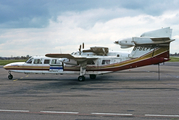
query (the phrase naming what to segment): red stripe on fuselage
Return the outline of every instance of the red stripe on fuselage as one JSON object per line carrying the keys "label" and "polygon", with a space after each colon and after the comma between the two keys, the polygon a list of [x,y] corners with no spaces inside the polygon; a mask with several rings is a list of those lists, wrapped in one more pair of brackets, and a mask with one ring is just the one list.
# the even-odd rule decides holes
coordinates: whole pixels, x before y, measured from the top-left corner
{"label": "red stripe on fuselage", "polygon": [[9,70],[31,70],[44,71],[49,71],[49,69],[40,69],[28,68],[13,68],[9,67],[4,69]]}
{"label": "red stripe on fuselage", "polygon": [[[138,67],[140,67],[153,64],[156,64],[168,61],[170,59],[166,60],[165,60],[163,56],[168,56],[169,51],[162,53],[154,57],[148,58],[141,60],[136,61],[138,62],[132,62],[134,60],[136,59],[129,60],[126,61],[132,61],[131,62],[131,63],[117,66],[115,67],[101,68],[99,68],[104,66],[94,67],[97,69],[92,69],[88,70],[88,66],[86,71],[114,71],[112,72],[116,71],[135,68]],[[64,67],[64,71],[79,71],[79,67],[77,68],[76,66],[75,69],[65,69]],[[114,64],[113,64],[110,66],[114,65],[114,67],[116,63]],[[125,61],[123,61],[123,63],[127,62]],[[137,59],[139,58],[135,58]]]}

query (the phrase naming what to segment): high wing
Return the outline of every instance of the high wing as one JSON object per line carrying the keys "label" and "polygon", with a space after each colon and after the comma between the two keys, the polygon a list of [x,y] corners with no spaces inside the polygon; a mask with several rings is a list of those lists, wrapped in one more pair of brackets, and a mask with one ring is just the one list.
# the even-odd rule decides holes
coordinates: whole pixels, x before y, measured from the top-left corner
{"label": "high wing", "polygon": [[81,56],[77,55],[79,56],[74,56],[70,54],[47,54],[44,56],[55,58],[64,58],[73,59],[79,63],[81,63],[89,60],[93,60],[97,59],[97,57],[91,56]]}
{"label": "high wing", "polygon": [[44,56],[55,58],[65,58],[74,59],[74,57],[70,54],[47,54]]}

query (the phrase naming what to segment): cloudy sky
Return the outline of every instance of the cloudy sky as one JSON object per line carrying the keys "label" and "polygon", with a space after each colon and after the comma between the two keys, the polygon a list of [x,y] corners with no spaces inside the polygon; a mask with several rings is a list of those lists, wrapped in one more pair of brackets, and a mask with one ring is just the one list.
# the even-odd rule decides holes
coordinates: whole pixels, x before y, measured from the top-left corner
{"label": "cloudy sky", "polygon": [[126,38],[132,37],[136,37],[140,36],[144,32],[145,32],[166,27],[170,27],[173,29],[172,38],[176,39],[171,45],[170,52],[175,54],[175,52],[179,53],[179,5],[179,0],[35,0],[0,0],[0,56],[9,56],[44,55],[47,53],[70,53],[78,50],[80,44],[85,43],[85,48],[89,48],[91,46],[103,46],[108,47],[112,50],[126,51],[130,52],[130,49],[121,49],[119,45],[114,44],[114,41]]}

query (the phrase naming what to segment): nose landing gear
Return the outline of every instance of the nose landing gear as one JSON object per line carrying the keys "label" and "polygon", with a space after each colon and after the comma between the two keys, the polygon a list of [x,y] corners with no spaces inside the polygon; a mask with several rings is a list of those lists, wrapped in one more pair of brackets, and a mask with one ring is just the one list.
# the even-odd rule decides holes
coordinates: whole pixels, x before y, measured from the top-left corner
{"label": "nose landing gear", "polygon": [[9,80],[13,79],[13,76],[10,71],[8,77]]}

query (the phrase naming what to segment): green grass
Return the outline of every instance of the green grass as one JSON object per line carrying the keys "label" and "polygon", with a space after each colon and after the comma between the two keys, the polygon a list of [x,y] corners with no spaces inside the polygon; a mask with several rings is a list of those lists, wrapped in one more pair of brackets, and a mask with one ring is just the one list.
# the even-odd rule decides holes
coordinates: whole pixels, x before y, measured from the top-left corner
{"label": "green grass", "polygon": [[0,60],[0,65],[5,65],[9,63],[16,62],[25,62],[27,60],[21,59],[19,60]]}
{"label": "green grass", "polygon": [[168,62],[179,62],[179,57],[172,57],[174,56],[170,57],[171,60]]}
{"label": "green grass", "polygon": [[[5,65],[9,63],[16,62],[25,62],[27,60],[23,59],[19,59],[21,60],[0,60],[0,65]],[[170,57],[171,60],[168,62],[179,62],[179,57]]]}

